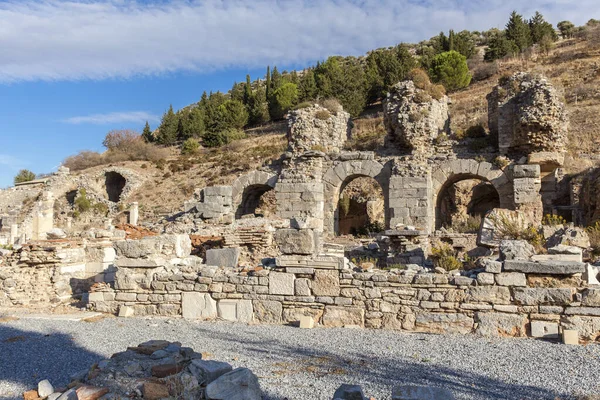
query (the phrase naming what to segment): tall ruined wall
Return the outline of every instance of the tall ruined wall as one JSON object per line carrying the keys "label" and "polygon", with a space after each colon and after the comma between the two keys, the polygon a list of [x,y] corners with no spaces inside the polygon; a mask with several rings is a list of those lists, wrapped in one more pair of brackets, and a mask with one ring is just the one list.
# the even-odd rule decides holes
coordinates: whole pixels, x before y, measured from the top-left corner
{"label": "tall ruined wall", "polygon": [[332,111],[316,104],[309,107],[291,111],[288,117],[288,150],[297,153],[313,150],[318,150],[329,153],[331,152],[338,153],[343,149],[344,145],[350,134],[350,127],[349,125],[350,115],[341,109]]}
{"label": "tall ruined wall", "polygon": [[518,153],[525,154],[540,152],[564,153],[566,144],[568,127],[568,120],[565,106],[556,90],[546,78],[528,73],[518,72],[509,77],[503,78],[488,96],[488,112],[489,126],[491,133],[497,135],[500,154]]}
{"label": "tall ruined wall", "polygon": [[361,272],[333,269],[316,269],[311,266],[286,268],[278,270],[260,269],[247,272],[203,265],[149,268],[119,268],[114,290],[109,288],[90,294],[91,309],[107,312],[119,312],[125,315],[182,315],[188,318],[210,319],[218,317],[240,322],[287,323],[297,322],[301,316],[309,316],[326,327],[354,326],[440,333],[476,333],[487,336],[516,336],[557,337],[560,329],[578,329],[583,338],[595,341],[600,335],[600,289],[586,287],[578,277],[585,269],[585,264],[576,262],[551,263],[512,259],[503,262],[487,260],[485,270],[471,277],[418,272],[414,270]]}

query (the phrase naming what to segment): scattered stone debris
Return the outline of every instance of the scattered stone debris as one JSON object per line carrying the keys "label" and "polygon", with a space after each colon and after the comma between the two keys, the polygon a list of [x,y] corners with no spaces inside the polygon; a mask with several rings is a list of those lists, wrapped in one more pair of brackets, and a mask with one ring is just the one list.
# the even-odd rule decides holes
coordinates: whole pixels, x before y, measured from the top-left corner
{"label": "scattered stone debris", "polygon": [[258,379],[248,368],[234,368],[228,363],[202,359],[202,354],[188,347],[182,347],[181,343],[161,340],[151,340],[129,348],[123,352],[113,354],[110,359],[101,360],[90,368],[73,375],[70,383],[65,388],[54,388],[48,380],[39,381],[37,390],[26,391],[23,396],[25,400],[91,400],[144,399],[155,400],[171,398],[226,400],[261,400],[262,394]]}

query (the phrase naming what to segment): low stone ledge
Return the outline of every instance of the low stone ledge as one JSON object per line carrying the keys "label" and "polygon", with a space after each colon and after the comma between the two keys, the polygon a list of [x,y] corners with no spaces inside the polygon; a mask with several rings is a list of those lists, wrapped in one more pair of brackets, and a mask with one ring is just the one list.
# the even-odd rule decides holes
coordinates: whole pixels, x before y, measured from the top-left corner
{"label": "low stone ledge", "polygon": [[534,274],[565,275],[572,275],[586,272],[586,265],[587,264],[573,261],[548,261],[536,262],[520,260],[506,260],[504,263],[504,270],[518,272]]}

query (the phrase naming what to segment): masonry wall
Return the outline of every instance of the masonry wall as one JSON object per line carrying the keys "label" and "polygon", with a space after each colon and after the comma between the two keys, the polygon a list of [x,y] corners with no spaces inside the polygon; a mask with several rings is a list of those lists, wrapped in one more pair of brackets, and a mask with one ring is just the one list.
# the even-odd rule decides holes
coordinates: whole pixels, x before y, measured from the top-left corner
{"label": "masonry wall", "polygon": [[222,318],[228,320],[244,322],[257,321],[263,323],[297,323],[301,316],[308,315],[325,327],[357,326],[371,328],[443,333],[475,333],[487,336],[511,336],[558,337],[560,329],[577,329],[584,340],[596,340],[600,335],[600,289],[586,287],[580,277],[585,264],[577,263],[563,268],[558,275],[518,272],[542,265],[526,261],[493,262],[488,260],[486,270],[474,278],[402,271],[356,272],[349,270],[301,268],[277,270],[260,269],[243,271],[199,265],[149,269],[137,268],[118,268],[114,290],[109,288],[89,294],[90,307],[94,310],[125,315],[182,315],[187,318],[198,319]]}

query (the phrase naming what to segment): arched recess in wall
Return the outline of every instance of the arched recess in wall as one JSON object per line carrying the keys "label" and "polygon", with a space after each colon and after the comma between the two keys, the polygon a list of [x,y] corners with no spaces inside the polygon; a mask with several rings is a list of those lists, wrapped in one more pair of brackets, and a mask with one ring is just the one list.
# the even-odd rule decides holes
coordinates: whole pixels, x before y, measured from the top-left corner
{"label": "arched recess in wall", "polygon": [[374,179],[379,185],[382,191],[384,208],[384,227],[389,227],[389,180],[390,172],[388,167],[374,160],[357,160],[341,162],[328,170],[323,176],[325,200],[324,205],[324,231],[329,234],[336,234],[340,232],[339,226],[340,214],[339,202],[342,191],[352,181],[359,177],[369,177]]}
{"label": "arched recess in wall", "polygon": [[232,202],[237,220],[245,215],[261,215],[268,216],[276,213],[276,204],[273,190],[278,178],[276,174],[263,171],[254,171],[235,180],[232,186]]}
{"label": "arched recess in wall", "polygon": [[379,232],[385,229],[385,210],[383,190],[381,186],[374,178],[365,176],[354,176],[346,179],[341,186],[335,225],[337,230],[335,233],[339,235],[345,235],[364,236],[374,232]]}
{"label": "arched recess in wall", "polygon": [[[432,231],[453,222],[453,211],[463,212],[463,217],[482,215],[490,209],[499,207],[510,209],[514,208],[512,189],[509,179],[503,171],[496,168],[489,162],[478,162],[474,160],[454,160],[439,165],[432,173],[432,187],[433,199],[432,203],[435,219],[432,223]],[[456,217],[460,220],[460,216],[456,213]]]}
{"label": "arched recess in wall", "polygon": [[121,200],[121,196],[126,185],[127,181],[125,177],[119,173],[115,171],[107,171],[105,174],[105,186],[109,201],[114,202],[118,202]]}

